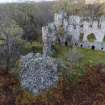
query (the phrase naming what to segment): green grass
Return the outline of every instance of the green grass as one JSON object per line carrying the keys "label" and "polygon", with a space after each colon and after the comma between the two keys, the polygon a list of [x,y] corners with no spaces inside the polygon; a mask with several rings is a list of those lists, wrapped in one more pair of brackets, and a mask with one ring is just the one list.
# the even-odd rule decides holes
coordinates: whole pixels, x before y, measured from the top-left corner
{"label": "green grass", "polygon": [[69,50],[71,48],[68,47],[56,45],[55,47],[56,51],[55,56],[54,54],[55,57],[65,59],[65,55]]}
{"label": "green grass", "polygon": [[57,45],[55,46],[56,52],[55,57],[57,58],[61,58],[59,59],[63,60],[64,63],[67,67],[67,69],[62,72],[67,72],[68,76],[69,74],[69,79],[71,80],[78,81],[80,77],[86,73],[86,68],[87,70],[86,65],[87,65],[91,66],[99,64],[105,64],[105,52],[101,51],[98,51],[90,49],[77,48],[77,50],[81,55],[82,53],[83,57],[81,61],[74,65],[73,64],[73,68],[69,67],[72,65],[67,59],[67,55],[68,53],[71,49],[68,47],[66,47]]}
{"label": "green grass", "polygon": [[99,64],[105,64],[105,52],[101,51],[94,50],[90,49],[84,49],[78,48],[78,49],[84,56],[83,60],[82,60],[81,64],[90,64],[94,65]]}
{"label": "green grass", "polygon": [[[83,58],[81,62],[78,62],[83,65],[86,64],[94,64],[92,65],[99,64],[105,64],[105,52],[103,51],[93,50],[91,49],[77,48],[77,51],[83,55]],[[63,58],[61,59],[66,60],[67,55],[66,57],[67,53],[71,50],[69,47],[60,46],[58,45],[55,47],[57,52],[56,55],[57,58]]]}
{"label": "green grass", "polygon": [[4,42],[4,40],[0,40],[0,44],[1,46]]}
{"label": "green grass", "polygon": [[22,50],[22,54],[26,54],[30,52],[32,52],[33,47],[35,49],[35,53],[36,52],[42,53],[42,44],[39,42],[32,42],[32,44],[28,42],[26,42],[23,47]]}

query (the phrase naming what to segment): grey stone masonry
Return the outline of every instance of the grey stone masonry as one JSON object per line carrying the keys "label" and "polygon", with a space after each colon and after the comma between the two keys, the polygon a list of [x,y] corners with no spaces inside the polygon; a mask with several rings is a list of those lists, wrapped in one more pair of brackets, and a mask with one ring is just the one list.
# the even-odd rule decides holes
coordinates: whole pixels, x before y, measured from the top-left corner
{"label": "grey stone masonry", "polygon": [[[79,46],[82,42],[84,46],[84,47],[91,46],[88,48],[90,48],[94,45],[96,50],[97,48],[98,50],[102,49],[105,49],[105,44],[104,40],[105,34],[105,16],[90,18],[92,17],[82,17],[74,15],[70,16],[69,16],[63,11],[58,12],[60,13],[55,13],[54,18],[54,22],[48,24],[48,27],[47,25],[45,30],[45,27],[43,27],[42,32],[43,39],[46,39],[47,41],[49,40],[50,40],[49,43],[51,44],[46,44],[46,41],[45,40],[43,40],[43,43],[47,46],[44,46],[44,51],[45,53],[49,51],[45,50],[48,48],[50,50],[51,50],[50,47],[52,45],[52,41],[54,44],[54,40],[55,42],[59,39],[61,42],[62,43],[69,43],[69,41],[67,39],[72,36],[72,42],[73,40],[75,45],[75,41]],[[93,43],[89,43],[87,36],[91,34],[95,34],[94,35],[96,39]],[[61,25],[62,27],[63,25],[64,31],[64,36],[60,36],[58,33],[58,31]],[[80,41],[80,36],[81,32],[83,35],[83,39],[84,40]],[[50,26],[50,33],[49,31],[46,32],[47,29],[48,31],[49,29]],[[48,37],[47,35],[48,33]],[[85,42],[85,46],[84,44]]]}
{"label": "grey stone masonry", "polygon": [[56,86],[58,80],[58,76],[57,65],[55,59],[52,58],[47,56],[48,57],[43,57],[41,54],[37,53],[37,54],[31,53],[27,54],[26,56],[22,56],[20,62],[20,66],[21,70],[20,74],[21,84],[24,89],[26,89],[34,94],[34,95],[38,95],[42,92],[48,90],[48,89]]}

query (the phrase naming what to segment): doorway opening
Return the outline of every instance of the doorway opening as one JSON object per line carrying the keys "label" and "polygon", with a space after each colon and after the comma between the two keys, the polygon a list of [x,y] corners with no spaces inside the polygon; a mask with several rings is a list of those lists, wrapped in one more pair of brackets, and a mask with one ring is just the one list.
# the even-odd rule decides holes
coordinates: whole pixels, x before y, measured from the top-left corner
{"label": "doorway opening", "polygon": [[66,46],[68,46],[68,42],[66,40],[65,45]]}
{"label": "doorway opening", "polygon": [[91,48],[93,50],[95,50],[95,46],[93,44]]}
{"label": "doorway opening", "polygon": [[80,44],[81,48],[83,47],[82,43],[81,46]]}

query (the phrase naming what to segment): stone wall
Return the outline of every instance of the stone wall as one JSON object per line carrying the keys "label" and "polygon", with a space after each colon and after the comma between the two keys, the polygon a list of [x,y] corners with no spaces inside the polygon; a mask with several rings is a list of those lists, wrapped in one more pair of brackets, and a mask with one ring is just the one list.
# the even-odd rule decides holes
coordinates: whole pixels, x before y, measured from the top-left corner
{"label": "stone wall", "polygon": [[[65,42],[68,41],[67,38],[72,36],[72,40],[75,42],[78,42],[79,46],[80,44],[80,34],[83,33],[83,39],[81,43],[82,43],[86,42],[85,45],[86,45],[87,41],[89,43],[88,39],[87,38],[88,35],[90,34],[94,34],[96,38],[96,39],[92,44],[94,44],[96,47],[96,49],[100,49],[104,47],[103,45],[105,45],[103,41],[105,34],[105,16],[102,16],[98,18],[97,17],[93,17],[95,18],[93,19],[89,17],[72,16],[67,16],[67,14],[63,11],[59,12],[58,14],[56,13],[54,17],[54,22],[50,24],[49,22],[47,29],[49,26],[50,28],[50,30],[51,32],[48,31],[48,33],[51,39],[50,38],[50,43],[56,41],[56,38],[60,35],[57,34],[57,30],[58,31],[60,26],[62,25],[64,28],[65,33],[64,37],[63,37],[59,39],[63,39],[62,43],[64,43],[65,40]],[[48,34],[46,32],[42,32],[43,39],[44,37],[48,37],[44,35],[44,34]],[[53,40],[53,36],[55,39],[54,41]],[[44,40],[43,43],[46,43]],[[91,43],[89,44],[91,47]],[[46,39],[49,40],[48,38]],[[87,45],[88,47],[88,44]]]}

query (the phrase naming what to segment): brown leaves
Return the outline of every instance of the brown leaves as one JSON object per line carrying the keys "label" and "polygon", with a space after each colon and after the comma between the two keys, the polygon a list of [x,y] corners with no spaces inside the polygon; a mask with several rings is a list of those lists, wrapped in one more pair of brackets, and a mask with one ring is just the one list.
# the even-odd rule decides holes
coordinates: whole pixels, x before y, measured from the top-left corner
{"label": "brown leaves", "polygon": [[[65,75],[60,81],[57,88],[50,91],[41,96],[37,97],[33,97],[28,95],[27,93],[27,95],[23,93],[22,95],[23,95],[21,98],[19,95],[18,98],[20,97],[20,99],[17,105],[105,105],[105,72],[104,74],[103,70],[105,67],[101,65],[96,65],[98,66],[86,66],[87,70],[86,74],[80,78],[78,83],[74,84],[71,82],[66,80],[66,79]],[[26,102],[26,97],[29,97],[30,97],[31,100],[29,100],[27,99],[29,103],[28,104],[22,103],[19,104],[19,102],[24,101]]]}
{"label": "brown leaves", "polygon": [[19,81],[13,75],[9,74],[2,74],[2,76],[0,72],[0,105],[36,105],[105,105],[105,74],[104,69],[105,67],[102,65],[99,65],[95,66],[86,66],[87,70],[87,72],[84,76],[80,78],[78,83],[74,84],[71,81],[69,84],[67,80],[66,82],[66,78],[62,78],[59,83],[57,88],[53,89],[52,89],[46,93],[43,93],[43,95],[37,96],[33,96],[29,93],[25,91],[18,92],[18,94],[16,97],[16,90],[19,85]]}
{"label": "brown leaves", "polygon": [[0,70],[0,105],[15,105],[15,101],[17,92],[17,90],[16,90],[19,85],[19,82],[14,75],[4,72],[2,71],[4,70]]}

